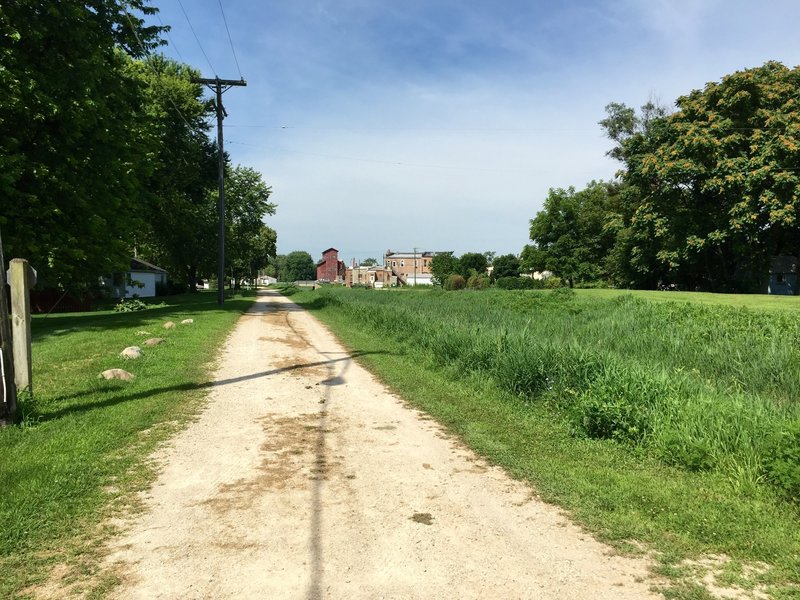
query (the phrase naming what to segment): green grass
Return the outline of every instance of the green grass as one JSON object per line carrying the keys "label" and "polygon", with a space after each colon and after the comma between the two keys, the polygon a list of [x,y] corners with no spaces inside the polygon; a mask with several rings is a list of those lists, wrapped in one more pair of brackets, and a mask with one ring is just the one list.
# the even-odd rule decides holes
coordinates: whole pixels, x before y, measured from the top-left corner
{"label": "green grass", "polygon": [[[93,574],[96,567],[97,540],[109,532],[103,527],[108,517],[135,508],[133,491],[142,489],[152,480],[153,468],[144,460],[155,447],[197,413],[208,390],[208,372],[216,352],[240,314],[249,306],[253,299],[237,295],[218,308],[214,293],[163,298],[166,305],[132,313],[98,312],[35,316],[33,320],[33,376],[34,400],[23,401],[24,420],[21,425],[0,429],[0,572],[0,597],[24,596],[26,588],[43,581],[52,565],[67,563],[78,582]],[[165,337],[164,344],[144,349],[141,359],[128,362],[117,355],[125,347],[140,344],[147,337]],[[132,382],[99,380],[99,372],[117,366],[137,375]],[[195,321],[168,331],[160,326],[167,320],[178,322],[187,317]],[[152,332],[152,336],[136,335],[140,331]]]}
{"label": "green grass", "polygon": [[[731,297],[714,306],[709,300],[654,302],[626,294],[552,292],[444,292],[433,290],[405,292],[328,289],[292,293],[292,299],[315,312],[347,345],[368,351],[359,359],[408,399],[462,437],[466,443],[519,478],[531,482],[540,496],[564,507],[600,537],[624,551],[644,542],[661,563],[659,571],[671,577],[670,598],[706,598],[683,561],[720,553],[731,557],[732,565],[722,575],[742,586],[765,585],[776,599],[800,595],[800,510],[771,479],[767,464],[776,456],[772,445],[800,419],[800,311],[740,309]],[[765,573],[748,575],[748,566],[761,562],[771,565]],[[389,354],[369,354],[369,349],[382,349]]]}
{"label": "green grass", "polygon": [[718,306],[727,306],[745,308],[756,310],[800,311],[800,296],[786,296],[759,294],[730,294],[699,292],[662,291],[644,290],[622,290],[597,288],[599,289],[584,289],[576,290],[579,295],[594,298],[607,299],[617,297],[622,294],[630,294],[640,299],[652,301],[684,302]]}

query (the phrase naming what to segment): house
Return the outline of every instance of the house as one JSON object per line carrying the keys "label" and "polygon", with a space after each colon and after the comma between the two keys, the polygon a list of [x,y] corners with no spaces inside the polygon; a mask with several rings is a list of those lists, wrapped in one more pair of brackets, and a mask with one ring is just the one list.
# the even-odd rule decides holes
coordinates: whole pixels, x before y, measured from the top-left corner
{"label": "house", "polygon": [[353,287],[354,285],[370,287],[378,289],[397,285],[397,277],[392,275],[391,270],[379,265],[371,266],[360,266],[353,260],[351,266],[346,270],[345,283],[346,287]]}
{"label": "house", "polygon": [[157,286],[166,286],[167,280],[167,270],[137,258],[131,258],[129,270],[122,272],[114,272],[111,277],[101,277],[101,286],[110,290],[112,298],[141,297],[153,297],[157,295]]}
{"label": "house", "polygon": [[324,282],[331,282],[344,283],[346,271],[344,262],[338,259],[338,250],[334,248],[329,248],[322,252],[322,259],[317,262],[317,281]]}
{"label": "house", "polygon": [[779,295],[798,295],[798,258],[794,256],[775,256],[772,259],[769,275],[769,280],[767,293]]}
{"label": "house", "polygon": [[390,270],[393,276],[395,276],[401,285],[432,285],[432,280],[431,266],[432,258],[439,252],[423,251],[415,251],[411,252],[387,250],[384,256],[384,267]]}

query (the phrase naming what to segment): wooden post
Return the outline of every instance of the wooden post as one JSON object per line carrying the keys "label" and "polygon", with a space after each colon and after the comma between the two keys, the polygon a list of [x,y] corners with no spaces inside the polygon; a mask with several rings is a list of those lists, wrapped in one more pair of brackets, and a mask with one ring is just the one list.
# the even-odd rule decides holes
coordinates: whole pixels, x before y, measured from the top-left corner
{"label": "wooden post", "polygon": [[0,237],[0,395],[0,424],[13,423],[16,417],[17,407],[17,399],[14,372],[12,345],[7,298],[5,265],[2,248],[2,240]]}
{"label": "wooden post", "polygon": [[14,367],[15,382],[18,392],[26,390],[32,392],[31,334],[31,322],[30,289],[35,283],[35,274],[27,260],[15,258],[10,261],[10,271],[9,284],[11,288],[11,311]]}

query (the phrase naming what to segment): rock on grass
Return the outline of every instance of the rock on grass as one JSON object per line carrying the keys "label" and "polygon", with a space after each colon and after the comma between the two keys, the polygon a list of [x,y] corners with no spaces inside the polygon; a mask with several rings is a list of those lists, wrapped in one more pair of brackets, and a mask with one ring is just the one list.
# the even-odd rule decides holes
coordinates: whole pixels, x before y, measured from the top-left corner
{"label": "rock on grass", "polygon": [[141,348],[138,346],[130,346],[132,347],[127,347],[121,351],[120,356],[127,359],[136,359],[140,358],[141,354]]}
{"label": "rock on grass", "polygon": [[99,376],[107,380],[111,380],[115,379],[127,381],[131,381],[136,376],[131,373],[122,369],[117,368],[113,368],[101,372]]}

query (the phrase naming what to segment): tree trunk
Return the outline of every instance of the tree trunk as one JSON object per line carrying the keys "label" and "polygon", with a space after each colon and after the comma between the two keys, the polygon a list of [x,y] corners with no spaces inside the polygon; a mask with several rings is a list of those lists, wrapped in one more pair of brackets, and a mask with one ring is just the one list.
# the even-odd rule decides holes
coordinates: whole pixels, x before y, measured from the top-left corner
{"label": "tree trunk", "polygon": [[195,265],[190,265],[187,269],[187,276],[189,287],[190,292],[195,293],[197,292],[197,269]]}

